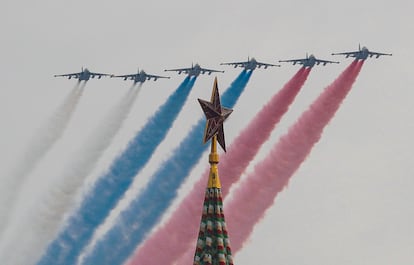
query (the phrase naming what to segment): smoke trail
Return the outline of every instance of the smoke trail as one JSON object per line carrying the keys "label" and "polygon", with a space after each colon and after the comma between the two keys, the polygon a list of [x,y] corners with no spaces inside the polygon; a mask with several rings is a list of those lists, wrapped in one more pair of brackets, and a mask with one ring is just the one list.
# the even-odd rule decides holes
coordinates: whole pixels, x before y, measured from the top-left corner
{"label": "smoke trail", "polygon": [[86,195],[79,208],[69,219],[68,225],[60,232],[58,236],[49,246],[47,251],[38,264],[73,264],[83,249],[89,242],[95,230],[105,219],[132,182],[134,177],[144,166],[148,161],[157,147],[165,137],[183,106],[197,78],[190,79],[188,76],[177,89],[149,120],[137,135],[132,139],[123,153],[115,159],[108,171],[97,180],[89,194]]}
{"label": "smoke trail", "polygon": [[[65,168],[62,175],[52,181],[53,190],[47,193],[41,195],[40,201],[33,202],[30,207],[17,207],[24,209],[23,218],[15,213],[11,228],[7,230],[9,238],[0,251],[0,256],[4,262],[0,264],[27,264],[31,261],[36,260],[47,244],[55,235],[64,215],[73,205],[74,198],[78,189],[83,183],[84,179],[92,172],[101,155],[106,149],[128,115],[133,104],[141,88],[141,84],[138,88],[132,87],[116,106],[111,110],[94,130],[88,139],[76,153],[73,157],[73,161]],[[16,254],[7,250],[17,248],[25,254],[23,257],[15,257]],[[20,242],[19,234],[24,234],[25,238],[24,243]],[[7,257],[8,253],[13,253],[13,257]],[[26,204],[25,201],[20,204]],[[2,254],[1,251],[7,252]]]}
{"label": "smoke trail", "polygon": [[[267,158],[255,166],[254,172],[249,175],[231,199],[226,205],[231,221],[227,224],[232,231],[237,231],[232,238],[232,247],[235,252],[241,249],[243,243],[251,233],[255,224],[263,217],[266,210],[272,205],[277,194],[287,185],[290,178],[310,153],[314,144],[318,142],[322,134],[324,128],[333,117],[353,85],[362,66],[362,62],[354,61],[316,100],[308,109],[279,141],[272,149]],[[242,216],[241,212],[248,213],[248,218]],[[252,195],[246,201],[246,194]],[[240,207],[238,212],[235,207]]]}
{"label": "smoke trail", "polygon": [[[222,157],[218,166],[220,175],[225,176],[221,179],[223,196],[226,196],[230,187],[233,183],[237,182],[251,160],[254,158],[260,147],[268,138],[275,126],[286,112],[306,80],[311,69],[301,68],[286,84],[255,116],[246,128],[237,137]],[[152,234],[138,250],[135,256],[130,260],[129,264],[144,264],[149,265],[164,264],[168,264],[178,259],[186,250],[191,249],[198,232],[200,207],[204,198],[205,183],[207,179],[209,171],[209,166],[202,178],[196,183],[190,192],[179,205],[171,218],[162,227]],[[156,255],[157,251],[163,253],[163,255]]]}
{"label": "smoke trail", "polygon": [[[163,163],[157,171],[152,177],[148,185],[119,217],[116,223],[101,240],[98,241],[95,247],[90,254],[85,256],[84,264],[121,264],[125,261],[147,234],[159,220],[164,212],[171,204],[176,195],[178,189],[188,175],[193,167],[198,161],[206,147],[201,141],[205,123],[205,119],[200,119],[196,125],[192,127],[191,131],[173,152],[173,157]],[[227,107],[233,107],[240,96],[251,76],[251,72],[243,71],[223,94],[222,99],[223,105]]]}
{"label": "smoke trail", "polygon": [[[314,144],[320,139],[323,129],[328,123],[334,115],[343,100],[351,88],[362,66],[362,62],[358,62],[354,61],[331,85],[327,87],[313,104],[308,109],[279,141],[272,149],[268,157],[255,166],[254,172],[250,174],[242,182],[229,201],[225,201],[226,219],[231,240],[232,252],[235,253],[241,249],[242,245],[251,233],[255,224],[263,217],[265,212],[273,203],[275,197],[287,184],[289,179],[298,168],[310,152]],[[190,249],[182,256],[177,264],[186,264],[191,262],[195,251]]]}
{"label": "smoke trail", "polygon": [[0,184],[0,236],[9,222],[10,215],[10,211],[15,208],[14,204],[22,184],[26,179],[27,175],[34,169],[39,162],[61,136],[66,128],[73,113],[77,106],[86,84],[78,82],[65,99],[63,103],[53,114],[49,119],[37,132],[29,144],[29,147],[26,149],[22,158],[15,167],[11,173],[7,175],[6,183]]}

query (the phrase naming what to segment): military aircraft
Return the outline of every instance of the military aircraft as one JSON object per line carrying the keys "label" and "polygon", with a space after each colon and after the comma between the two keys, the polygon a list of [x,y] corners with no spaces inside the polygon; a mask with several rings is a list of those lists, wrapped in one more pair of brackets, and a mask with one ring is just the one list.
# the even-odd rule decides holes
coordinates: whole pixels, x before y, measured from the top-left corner
{"label": "military aircraft", "polygon": [[214,72],[218,72],[223,73],[224,71],[201,68],[199,64],[194,64],[196,65],[191,64],[193,65],[189,68],[171,69],[167,69],[163,71],[175,71],[179,74],[184,73],[189,75],[187,76],[194,76],[196,77],[200,75],[198,74],[203,74],[207,73],[209,75]]}
{"label": "military aircraft", "polygon": [[355,60],[364,60],[368,58],[368,57],[372,58],[371,57],[375,56],[375,58],[378,58],[383,55],[392,56],[392,54],[385,53],[373,52],[369,51],[368,48],[364,47],[361,48],[359,44],[359,48],[358,51],[347,52],[337,53],[332,53],[332,55],[345,55],[346,58],[351,57],[355,58]]}
{"label": "military aircraft", "polygon": [[291,62],[294,64],[292,65],[299,64],[303,65],[303,67],[312,67],[316,64],[317,65],[321,64],[324,66],[329,63],[329,64],[334,63],[338,63],[340,62],[324,60],[318,59],[312,54],[308,56],[308,54],[306,54],[306,58],[300,59],[283,60],[279,60],[279,62]]}
{"label": "military aircraft", "polygon": [[271,64],[259,62],[254,58],[251,58],[251,60],[248,56],[248,60],[243,62],[237,62],[225,63],[221,63],[221,65],[233,65],[235,69],[236,68],[238,67],[245,68],[245,70],[254,70],[257,68],[261,68],[263,65],[264,69],[267,69],[269,67],[280,67],[280,65]]}
{"label": "military aircraft", "polygon": [[82,66],[81,71],[82,72],[75,73],[58,75],[54,75],[54,77],[68,77],[68,79],[75,78],[79,80],[80,81],[87,81],[91,78],[95,78],[96,76],[99,80],[102,76],[110,76],[110,74],[97,73],[89,71],[86,67],[85,70]]}
{"label": "military aircraft", "polygon": [[123,78],[123,80],[133,80],[135,84],[136,83],[140,82],[142,83],[146,81],[146,80],[150,80],[152,79],[155,81],[160,78],[165,78],[169,79],[171,77],[160,76],[147,74],[144,70],[139,71],[139,68],[136,74],[120,75],[111,75],[111,78],[115,77],[116,78]]}

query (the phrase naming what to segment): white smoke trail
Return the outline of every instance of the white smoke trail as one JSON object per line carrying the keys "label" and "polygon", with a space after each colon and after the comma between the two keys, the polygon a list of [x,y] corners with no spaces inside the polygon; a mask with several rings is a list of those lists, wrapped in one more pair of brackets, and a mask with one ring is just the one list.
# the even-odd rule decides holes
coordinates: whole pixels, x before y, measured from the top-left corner
{"label": "white smoke trail", "polygon": [[53,114],[47,121],[34,135],[24,153],[10,173],[5,176],[4,181],[0,187],[0,237],[7,225],[10,216],[10,212],[14,207],[15,200],[19,194],[20,187],[25,181],[28,175],[63,134],[77,106],[83,92],[86,83],[82,83],[78,82],[65,99],[63,103]]}
{"label": "white smoke trail", "polygon": [[[137,87],[133,86],[115,107],[105,117],[78,151],[73,155],[73,159],[65,168],[61,176],[52,180],[51,187],[54,188],[41,195],[40,199],[27,206],[27,203],[23,202],[26,206],[22,212],[13,216],[14,220],[12,227],[6,231],[5,236],[0,244],[0,264],[7,264],[26,265],[36,262],[46,247],[48,243],[56,234],[67,212],[74,207],[75,197],[85,178],[91,173],[102,154],[107,148],[128,115],[131,108],[141,88],[141,84]],[[16,254],[16,249],[20,252]]]}

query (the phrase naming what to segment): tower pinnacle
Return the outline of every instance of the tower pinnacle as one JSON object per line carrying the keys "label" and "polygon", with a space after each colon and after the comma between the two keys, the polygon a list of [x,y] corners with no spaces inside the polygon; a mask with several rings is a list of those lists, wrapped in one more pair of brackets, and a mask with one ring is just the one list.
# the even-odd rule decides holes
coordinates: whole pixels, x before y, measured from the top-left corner
{"label": "tower pinnacle", "polygon": [[223,121],[231,114],[232,110],[221,107],[216,78],[214,84],[211,101],[198,100],[207,118],[207,123],[204,135],[204,143],[211,139],[211,151],[209,155],[210,170],[203,207],[203,211],[200,224],[200,228],[196,248],[193,265],[233,265],[233,261],[224,216],[220,181],[218,171],[219,156],[217,152],[217,141],[225,151]]}
{"label": "tower pinnacle", "polygon": [[213,136],[211,143],[211,151],[209,155],[210,171],[209,173],[208,188],[217,188],[221,189],[221,185],[218,172],[218,168],[217,166],[219,162],[219,156],[217,152],[217,137]]}

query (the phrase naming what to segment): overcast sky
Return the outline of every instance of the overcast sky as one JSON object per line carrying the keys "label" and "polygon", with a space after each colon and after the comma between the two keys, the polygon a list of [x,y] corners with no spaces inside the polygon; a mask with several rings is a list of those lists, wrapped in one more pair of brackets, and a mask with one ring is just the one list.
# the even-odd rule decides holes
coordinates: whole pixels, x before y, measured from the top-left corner
{"label": "overcast sky", "polygon": [[[75,84],[74,80],[52,77],[56,74],[76,72],[86,66],[92,71],[119,74],[135,73],[138,67],[152,74],[164,74],[163,69],[189,66],[194,63],[227,71],[218,75],[220,91],[224,91],[241,71],[218,65],[222,62],[245,60],[249,56],[271,64],[283,59],[300,58],[311,52],[322,59],[340,60],[341,64],[314,68],[307,82],[289,111],[255,160],[260,161],[276,141],[319,94],[352,60],[331,56],[331,52],[354,51],[361,44],[374,51],[394,53],[392,57],[367,60],[352,90],[308,158],[292,178],[288,187],[277,198],[274,205],[256,227],[252,236],[241,252],[236,255],[235,264],[349,265],[376,264],[414,264],[414,192],[413,140],[414,96],[412,66],[414,50],[414,3],[406,0],[386,1],[297,1],[192,1],[188,0],[166,1],[95,1],[15,1],[5,0],[0,11],[1,48],[0,54],[0,120],[2,124],[0,138],[0,180],[7,180],[7,173],[19,160],[34,135],[63,101]],[[55,172],[66,165],[71,154],[82,145],[106,112],[116,105],[132,84],[118,79],[102,79],[89,81],[84,94],[63,136],[29,176],[39,184],[31,187],[34,193],[45,189],[48,172]],[[297,71],[298,67],[286,64],[280,68],[255,71],[225,127],[226,140],[229,144],[260,108]],[[91,179],[103,171],[137,131],[183,80],[183,76],[168,72],[172,79],[145,83],[126,122],[101,159]],[[167,137],[140,176],[141,180],[150,175],[186,134],[191,125],[203,115],[195,98],[209,99],[214,76],[200,76],[197,81],[182,112]],[[197,178],[209,162],[206,155],[192,173]],[[25,193],[19,198],[30,198],[31,194]]]}

